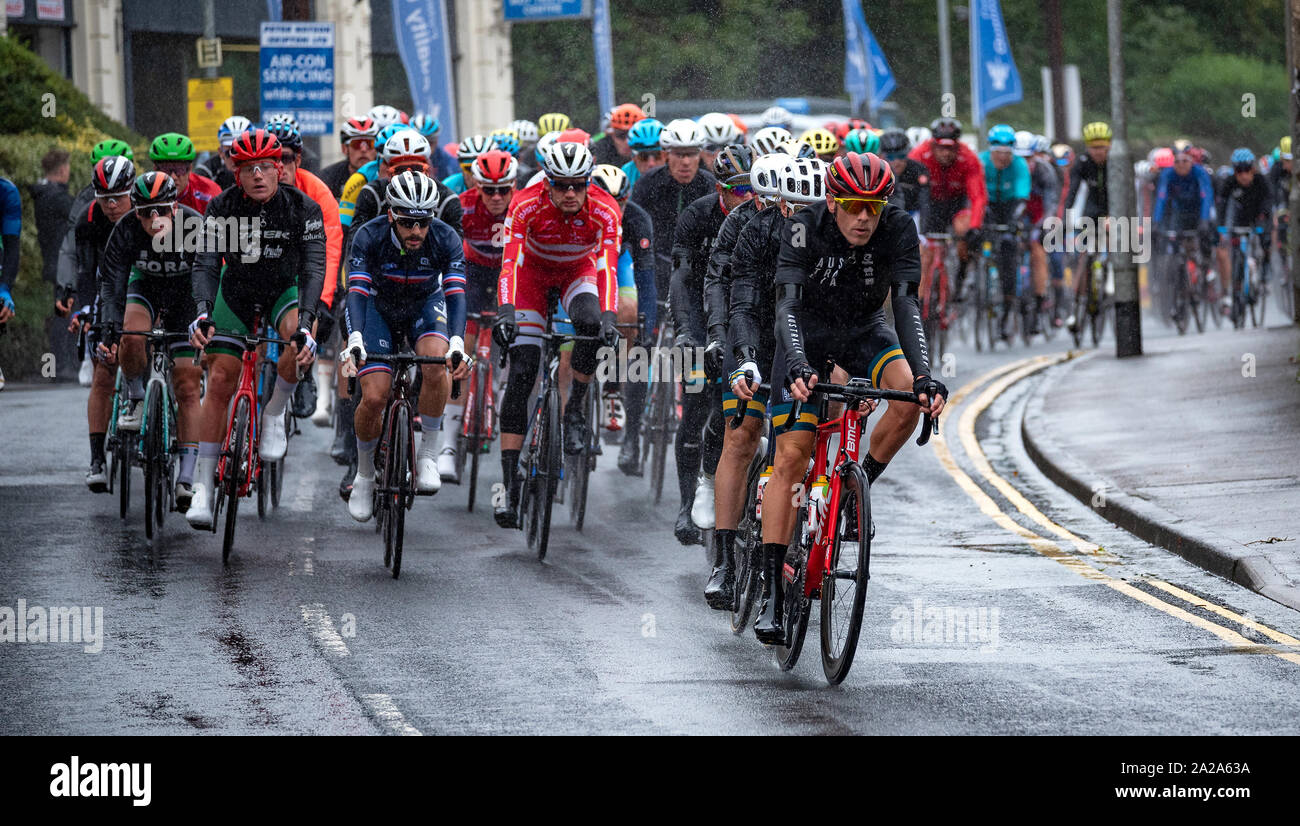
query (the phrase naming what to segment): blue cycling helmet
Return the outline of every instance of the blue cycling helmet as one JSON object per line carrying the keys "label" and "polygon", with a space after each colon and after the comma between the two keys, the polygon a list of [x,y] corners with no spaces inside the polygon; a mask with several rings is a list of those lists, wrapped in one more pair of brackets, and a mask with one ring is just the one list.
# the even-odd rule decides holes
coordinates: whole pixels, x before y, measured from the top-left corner
{"label": "blue cycling helmet", "polygon": [[1240,147],[1233,150],[1230,160],[1234,167],[1239,166],[1253,165],[1256,160],[1256,156],[1248,148]]}
{"label": "blue cycling helmet", "polygon": [[634,124],[628,132],[628,145],[634,152],[645,152],[658,151],[660,147],[660,135],[665,126],[660,120],[653,118],[645,118]]}
{"label": "blue cycling helmet", "polygon": [[987,137],[990,147],[996,147],[1011,148],[1015,145],[1016,139],[1015,130],[1007,124],[998,124],[991,128],[987,134]]}
{"label": "blue cycling helmet", "polygon": [[378,134],[375,140],[375,147],[377,152],[382,150],[388,139],[398,132],[404,130],[412,128],[407,124],[398,122],[384,127]]}
{"label": "blue cycling helmet", "polygon": [[513,156],[518,154],[520,150],[520,144],[518,136],[513,130],[507,129],[496,129],[489,136],[494,142],[498,148]]}
{"label": "blue cycling helmet", "polygon": [[431,115],[423,114],[418,114],[410,120],[409,126],[417,131],[425,137],[431,139],[437,134],[440,129],[440,124],[439,120]]}
{"label": "blue cycling helmet", "polygon": [[303,149],[303,141],[299,129],[286,121],[267,122],[266,130],[276,136],[282,146],[291,150],[296,153],[301,153]]}

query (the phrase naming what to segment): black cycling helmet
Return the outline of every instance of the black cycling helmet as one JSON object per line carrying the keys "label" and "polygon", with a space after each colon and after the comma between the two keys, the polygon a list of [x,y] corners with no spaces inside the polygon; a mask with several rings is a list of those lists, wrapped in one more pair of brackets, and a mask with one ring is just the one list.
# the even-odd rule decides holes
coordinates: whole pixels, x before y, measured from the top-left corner
{"label": "black cycling helmet", "polygon": [[889,154],[909,151],[910,143],[905,132],[901,129],[895,128],[890,128],[881,133],[879,137],[880,149],[882,153]]}
{"label": "black cycling helmet", "polygon": [[716,155],[713,165],[713,173],[721,183],[728,183],[730,179],[736,176],[748,176],[753,160],[752,150],[746,145],[739,143],[726,144]]}
{"label": "black cycling helmet", "polygon": [[933,121],[930,127],[933,140],[942,143],[953,143],[961,137],[962,131],[961,122],[954,118],[942,117]]}
{"label": "black cycling helmet", "polygon": [[279,139],[281,147],[289,149],[297,154],[301,154],[303,147],[302,137],[298,128],[286,121],[272,119],[265,128]]}
{"label": "black cycling helmet", "polygon": [[157,171],[148,171],[137,177],[130,193],[130,197],[133,207],[137,208],[161,204],[170,204],[176,201],[178,197],[178,189],[174,179],[164,173]]}

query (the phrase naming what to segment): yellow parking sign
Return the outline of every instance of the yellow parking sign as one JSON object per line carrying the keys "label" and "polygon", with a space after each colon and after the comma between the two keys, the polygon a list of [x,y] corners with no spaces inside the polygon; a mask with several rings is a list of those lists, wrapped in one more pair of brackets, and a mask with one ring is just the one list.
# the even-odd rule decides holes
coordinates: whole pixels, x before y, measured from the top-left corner
{"label": "yellow parking sign", "polygon": [[233,115],[233,86],[231,77],[188,79],[188,134],[198,151],[219,151],[217,132],[222,122]]}

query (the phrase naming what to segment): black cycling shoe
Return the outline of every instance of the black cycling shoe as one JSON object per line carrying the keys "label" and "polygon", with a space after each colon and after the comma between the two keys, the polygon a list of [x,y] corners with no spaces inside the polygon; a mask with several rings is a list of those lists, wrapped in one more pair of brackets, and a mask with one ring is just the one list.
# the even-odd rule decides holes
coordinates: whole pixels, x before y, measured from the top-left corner
{"label": "black cycling shoe", "polygon": [[691,503],[683,503],[679,511],[674,530],[675,536],[682,545],[689,545],[700,544],[701,540],[700,532],[691,519]]}
{"label": "black cycling shoe", "polygon": [[735,580],[734,561],[734,533],[730,531],[718,531],[715,535],[715,559],[714,566],[704,592],[706,602],[713,610],[729,610],[733,609]]}
{"label": "black cycling shoe", "polygon": [[762,562],[761,600],[754,627],[757,639],[764,644],[774,645],[785,644],[783,578],[784,552],[780,547],[774,548],[765,543]]}
{"label": "black cycling shoe", "polygon": [[509,529],[516,529],[520,527],[517,513],[518,509],[520,491],[518,479],[510,492],[507,505],[494,507],[494,518],[499,527]]}
{"label": "black cycling shoe", "polygon": [[331,456],[337,464],[348,465],[356,461],[355,433],[353,427],[354,402],[350,399],[336,399],[336,417],[335,438],[330,451]]}
{"label": "black cycling shoe", "polygon": [[353,486],[353,481],[356,475],[358,467],[355,458],[348,466],[339,487],[339,495],[345,502],[349,501]]}
{"label": "black cycling shoe", "polygon": [[625,432],[623,443],[620,449],[618,461],[618,467],[625,475],[639,477],[643,475],[640,463],[640,443],[639,434]]}
{"label": "black cycling shoe", "polygon": [[104,459],[96,459],[91,462],[90,467],[86,475],[86,483],[90,491],[97,493],[104,493],[108,492],[108,481],[106,472]]}
{"label": "black cycling shoe", "polygon": [[314,375],[314,371],[309,370],[296,385],[292,401],[292,415],[296,418],[309,418],[315,411],[317,403],[318,392]]}
{"label": "black cycling shoe", "polygon": [[584,416],[579,412],[565,413],[563,422],[564,442],[564,450],[566,454],[573,455],[583,452],[588,440],[587,428]]}

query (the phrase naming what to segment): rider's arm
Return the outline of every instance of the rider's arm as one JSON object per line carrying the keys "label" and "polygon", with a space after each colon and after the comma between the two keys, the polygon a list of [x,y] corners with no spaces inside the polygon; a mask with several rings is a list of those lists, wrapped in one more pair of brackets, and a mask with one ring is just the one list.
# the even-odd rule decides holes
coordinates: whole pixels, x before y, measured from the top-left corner
{"label": "rider's arm", "polygon": [[733,220],[732,215],[737,215],[735,211],[724,221],[712,245],[703,284],[706,331],[710,341],[724,341],[728,325],[729,295],[731,284],[731,261],[739,220]]}
{"label": "rider's arm", "polygon": [[3,180],[4,196],[3,213],[0,217],[0,234],[3,238],[3,256],[0,260],[0,289],[7,291],[15,283],[19,264],[22,214],[21,197],[17,188],[11,181]]}
{"label": "rider's arm", "polygon": [[753,361],[756,357],[760,336],[758,306],[762,293],[759,253],[761,246],[760,219],[756,218],[745,225],[735,242],[728,268],[730,275],[729,308],[726,313],[733,345],[733,353],[738,363]]}
{"label": "rider's arm", "polygon": [[1085,154],[1081,154],[1076,159],[1069,172],[1069,188],[1064,203],[1064,209],[1068,211],[1073,208],[1079,189],[1085,178],[1084,165],[1090,162],[1090,158]]}
{"label": "rider's arm", "polygon": [[1042,205],[1042,213],[1044,217],[1052,216],[1056,214],[1060,193],[1060,183],[1054,171],[1042,163],[1037,163],[1034,168],[1033,173],[1037,177]]}
{"label": "rider's arm", "polygon": [[1021,157],[1013,156],[1012,171],[1013,175],[1012,200],[1024,200],[1029,198],[1032,190],[1032,183],[1028,163]]}
{"label": "rider's arm", "polygon": [[344,186],[339,202],[340,219],[342,227],[347,228],[353,223],[353,218],[357,200],[360,192],[367,182],[366,177],[358,171],[353,173]]}
{"label": "rider's arm", "polygon": [[918,193],[918,205],[919,225],[926,228],[929,224],[930,192],[930,175],[928,169],[923,164],[917,179]]}
{"label": "rider's arm", "polygon": [[[675,228],[672,255],[674,266],[670,284],[671,296],[670,300],[676,319],[676,328],[679,334],[685,333],[693,337],[696,331],[704,329],[703,304],[703,285],[701,280],[695,278],[694,255],[699,246],[700,236],[704,230],[704,223],[698,209],[688,207],[680,216]],[[704,342],[694,342],[700,346]]]}
{"label": "rider's arm", "polygon": [[[1158,228],[1162,225],[1163,215],[1167,205],[1170,177],[1173,173],[1168,170],[1161,170],[1157,180],[1152,220],[1154,226]],[[1213,204],[1212,192],[1208,200]],[[1202,198],[1206,199],[1206,195],[1202,191]]]}
{"label": "rider's arm", "polygon": [[970,212],[970,228],[977,229],[981,227],[988,200],[988,195],[984,170],[977,157],[970,150],[966,150],[969,156],[969,161],[966,180],[966,188]]}
{"label": "rider's arm", "polygon": [[373,296],[372,261],[376,270],[378,266],[376,257],[371,254],[372,240],[375,233],[359,230],[349,251],[349,257],[346,263],[347,275],[346,282],[347,288],[344,318],[345,330],[349,336],[354,332],[363,331],[365,322]]}
{"label": "rider's arm", "polygon": [[1212,177],[1202,168],[1198,166],[1194,168],[1198,178],[1198,194],[1200,198],[1200,210],[1199,221],[1210,221],[1214,204],[1214,190]]}
{"label": "rider's arm", "polygon": [[98,263],[98,252],[95,248],[93,224],[88,220],[83,220],[76,226],[75,233],[77,269],[76,292],[76,307],[94,306],[97,293],[96,270]]}
{"label": "rider's arm", "polygon": [[597,221],[600,232],[597,238],[596,261],[598,296],[602,312],[616,312],[618,299],[617,270],[622,237],[621,228],[621,214],[615,201],[602,190],[598,191],[606,197],[599,199],[591,211],[593,219]]}
{"label": "rider's arm", "polygon": [[516,297],[517,265],[523,253],[525,236],[529,220],[539,207],[538,196],[514,200],[510,205],[504,225],[505,243],[498,283],[498,305],[513,305]]}
{"label": "rider's arm", "polygon": [[648,215],[639,205],[630,204],[624,209],[623,224],[625,239],[631,247],[634,267],[633,272],[637,291],[638,311],[645,315],[645,329],[652,330],[657,326],[658,297],[655,276],[655,263],[653,227]]}
{"label": "rider's arm", "polygon": [[304,197],[301,230],[298,282],[300,327],[308,327],[318,312],[325,274],[326,246],[323,215],[320,207],[313,201]]}
{"label": "rider's arm", "polygon": [[343,250],[347,250],[359,229],[378,215],[379,198],[373,182],[365,185],[357,193],[350,224],[343,223],[344,233]]}
{"label": "rider's arm", "polygon": [[895,329],[898,335],[901,347],[914,376],[931,375],[928,348],[920,315],[918,292],[921,270],[920,266],[919,243],[914,224],[909,220],[894,220],[890,225],[895,242],[889,256],[892,282],[892,305]]}
{"label": "rider's arm", "polygon": [[436,243],[446,261],[442,279],[442,283],[446,302],[449,337],[459,337],[464,339],[467,313],[465,292],[466,278],[462,239],[451,226],[435,221],[431,227],[430,232],[438,231]]}
{"label": "rider's arm", "polygon": [[107,323],[122,324],[125,297],[131,266],[130,238],[131,234],[124,223],[116,226],[111,234],[101,257],[98,276],[100,292],[101,310],[101,320]]}
{"label": "rider's arm", "polygon": [[[775,340],[783,344],[786,356],[785,370],[787,374],[795,367],[808,360],[804,351],[802,329],[803,287],[815,262],[808,240],[813,234],[813,227],[809,225],[810,211],[805,209],[781,228],[781,244],[774,281],[776,285],[776,301],[774,330]],[[797,244],[794,235],[796,226],[800,227]],[[772,380],[774,384],[779,380],[774,376]]]}

